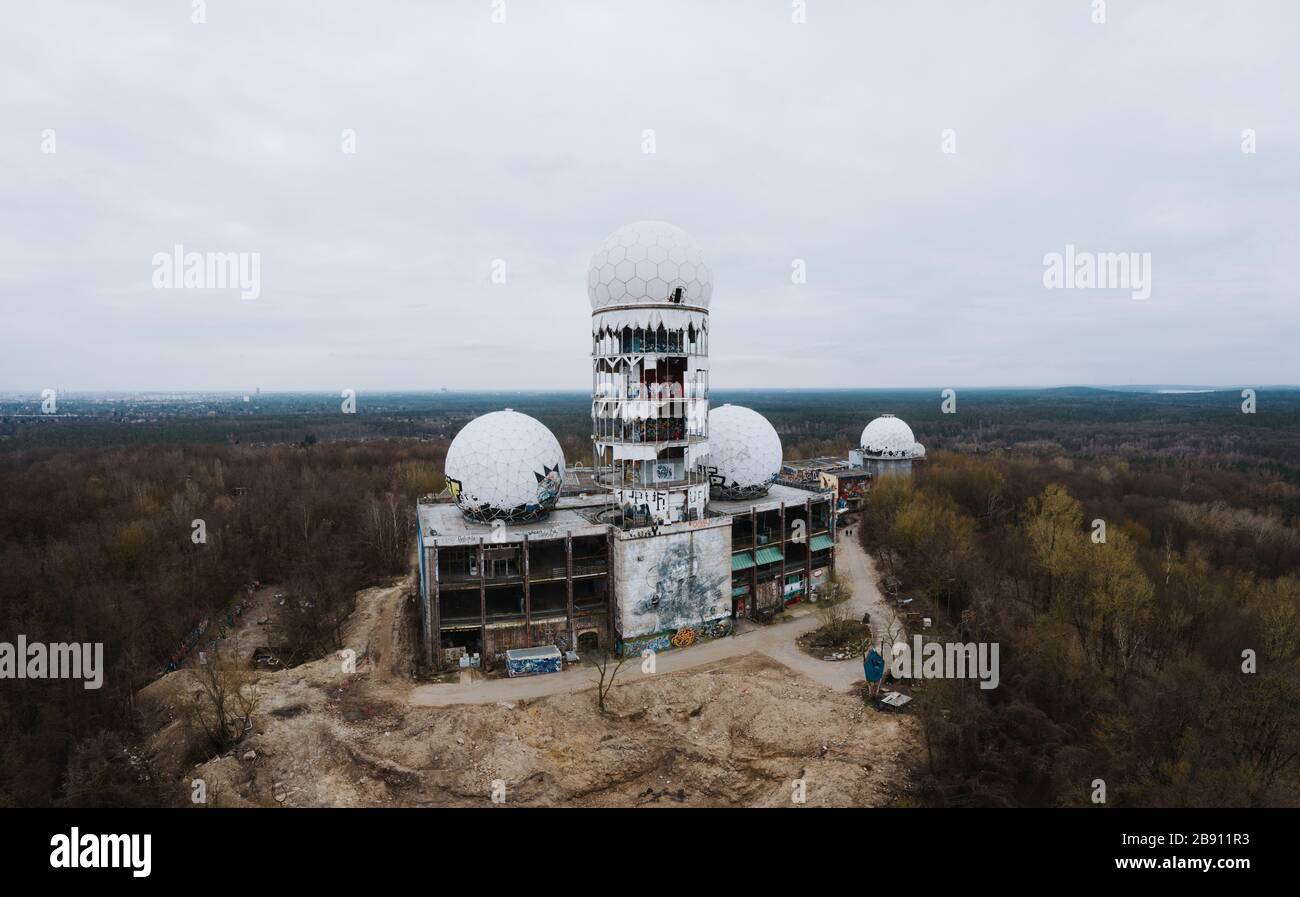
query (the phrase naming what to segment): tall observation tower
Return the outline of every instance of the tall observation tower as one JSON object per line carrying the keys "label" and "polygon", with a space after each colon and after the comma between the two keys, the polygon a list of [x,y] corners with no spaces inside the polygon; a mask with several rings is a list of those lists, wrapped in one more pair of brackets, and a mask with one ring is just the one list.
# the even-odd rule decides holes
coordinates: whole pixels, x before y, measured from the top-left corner
{"label": "tall observation tower", "polygon": [[626,225],[610,235],[594,253],[589,267],[588,290],[592,306],[593,358],[592,404],[594,465],[599,482],[611,492],[614,521],[625,528],[698,520],[704,518],[710,483],[704,467],[708,454],[708,309],[712,291],[712,274],[693,239],[679,228],[665,222],[645,221]]}

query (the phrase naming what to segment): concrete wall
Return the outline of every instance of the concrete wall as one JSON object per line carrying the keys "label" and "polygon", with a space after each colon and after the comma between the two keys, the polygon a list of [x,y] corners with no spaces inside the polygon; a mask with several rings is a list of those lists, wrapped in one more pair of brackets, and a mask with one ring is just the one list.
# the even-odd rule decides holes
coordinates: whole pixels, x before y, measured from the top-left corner
{"label": "concrete wall", "polygon": [[614,541],[614,561],[617,615],[617,625],[624,639],[700,625],[731,614],[731,524],[729,518],[714,518],[696,522],[617,534]]}
{"label": "concrete wall", "polygon": [[757,591],[750,603],[750,612],[753,619],[765,620],[782,611],[784,607],[779,583],[775,580],[760,582],[757,587]]}
{"label": "concrete wall", "polygon": [[708,484],[698,484],[685,489],[665,490],[650,488],[628,489],[613,489],[613,501],[617,506],[630,510],[644,508],[652,518],[663,524],[684,520],[693,515],[703,517],[706,507],[708,492]]}
{"label": "concrete wall", "polygon": [[[572,650],[568,623],[563,618],[532,622],[531,646],[529,642],[528,627],[521,623],[489,625],[487,629],[487,653],[495,659],[501,659],[507,650],[536,646],[556,645],[563,650]],[[579,634],[586,631],[595,630],[598,634],[600,646],[613,650],[613,644],[608,635],[608,615],[604,612],[593,614],[574,613],[574,631]]]}
{"label": "concrete wall", "polygon": [[862,466],[877,478],[894,475],[910,475],[912,470],[912,461],[908,459],[883,459],[866,457]]}

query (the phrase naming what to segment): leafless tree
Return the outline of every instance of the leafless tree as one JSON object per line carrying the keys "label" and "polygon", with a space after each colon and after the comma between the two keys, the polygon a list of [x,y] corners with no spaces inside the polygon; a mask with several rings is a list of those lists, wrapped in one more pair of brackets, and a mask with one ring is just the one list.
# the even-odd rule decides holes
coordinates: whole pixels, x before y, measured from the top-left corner
{"label": "leafless tree", "polygon": [[627,655],[620,655],[615,659],[607,648],[590,655],[597,674],[597,696],[599,709],[602,714],[606,714],[606,699],[615,682],[617,676],[622,667],[629,659]]}
{"label": "leafless tree", "polygon": [[408,522],[401,497],[391,492],[380,496],[369,494],[361,510],[363,539],[370,550],[374,563],[383,569],[396,572],[402,569],[405,561],[406,547],[405,531]]}
{"label": "leafless tree", "polygon": [[238,668],[214,657],[205,664],[200,664],[192,675],[199,687],[183,708],[184,717],[190,726],[204,735],[212,748],[218,752],[224,752],[239,742],[252,725],[252,716],[260,700],[253,671]]}
{"label": "leafless tree", "polygon": [[839,639],[844,635],[849,623],[858,621],[850,621],[849,607],[852,590],[851,584],[832,572],[820,589],[816,607],[821,626],[833,639]]}

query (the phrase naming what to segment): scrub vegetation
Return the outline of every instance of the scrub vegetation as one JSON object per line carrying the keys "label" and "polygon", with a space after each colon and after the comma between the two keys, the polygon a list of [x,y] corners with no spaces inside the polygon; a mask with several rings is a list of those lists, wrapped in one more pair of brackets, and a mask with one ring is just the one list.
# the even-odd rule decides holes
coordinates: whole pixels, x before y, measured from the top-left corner
{"label": "scrub vegetation", "polygon": [[[1108,804],[1299,804],[1297,659],[1300,639],[1300,391],[1259,390],[1259,413],[1244,416],[1236,392],[1159,395],[1105,390],[959,391],[956,414],[941,414],[938,391],[715,392],[714,401],[749,405],[774,422],[788,459],[847,452],[866,422],[885,410],[904,418],[932,452],[913,483],[877,484],[858,530],[866,546],[943,631],[1001,643],[1002,686],[991,691],[928,682],[916,704],[928,746],[915,769],[914,800],[938,804],[1080,804],[1089,802],[1094,779],[1106,780]],[[104,688],[86,691],[78,681],[6,680],[0,694],[0,805],[156,803],[136,693],[162,674],[195,624],[208,618],[215,632],[256,581],[282,589],[280,660],[293,666],[334,651],[358,590],[408,572],[414,501],[440,489],[447,440],[472,416],[508,406],[537,417],[556,433],[571,464],[587,461],[590,396],[577,393],[359,395],[357,415],[342,415],[335,396],[63,398],[54,417],[29,400],[0,402],[0,639],[105,643]],[[1106,543],[1091,541],[1095,518],[1106,522]],[[1242,673],[1243,651],[1254,651],[1255,673]],[[206,542],[193,541],[195,519],[204,520]]]}

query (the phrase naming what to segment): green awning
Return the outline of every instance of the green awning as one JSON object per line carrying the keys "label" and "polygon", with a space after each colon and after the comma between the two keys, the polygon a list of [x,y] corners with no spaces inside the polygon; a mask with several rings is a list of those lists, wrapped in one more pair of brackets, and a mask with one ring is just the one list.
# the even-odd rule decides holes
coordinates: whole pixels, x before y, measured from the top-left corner
{"label": "green awning", "polygon": [[783,556],[780,548],[770,546],[759,549],[757,553],[757,562],[759,565],[778,562],[782,560]]}
{"label": "green awning", "polygon": [[753,556],[750,552],[740,552],[732,555],[732,572],[752,568],[755,564]]}
{"label": "green awning", "polygon": [[810,545],[811,551],[817,551],[831,548],[833,544],[832,538],[826,534],[817,534],[812,539]]}

